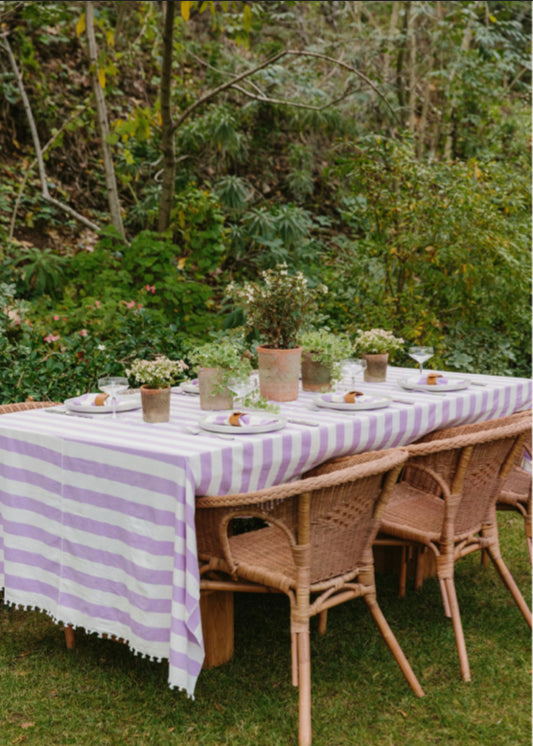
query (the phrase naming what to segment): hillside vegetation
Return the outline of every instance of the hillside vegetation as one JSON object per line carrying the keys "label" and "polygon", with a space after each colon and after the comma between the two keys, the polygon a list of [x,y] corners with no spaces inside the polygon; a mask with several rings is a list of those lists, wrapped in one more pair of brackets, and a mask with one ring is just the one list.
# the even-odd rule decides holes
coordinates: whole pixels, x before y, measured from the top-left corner
{"label": "hillside vegetation", "polygon": [[530,2],[338,2],[0,2],[0,332],[0,389],[2,401],[71,395],[93,384],[100,373],[121,373],[130,358],[159,352],[185,358],[193,344],[242,324],[242,316],[225,298],[225,287],[281,262],[330,288],[314,323],[354,335],[359,328],[383,327],[411,342],[435,346],[434,366],[508,375],[531,375],[531,227],[530,76],[531,8]]}

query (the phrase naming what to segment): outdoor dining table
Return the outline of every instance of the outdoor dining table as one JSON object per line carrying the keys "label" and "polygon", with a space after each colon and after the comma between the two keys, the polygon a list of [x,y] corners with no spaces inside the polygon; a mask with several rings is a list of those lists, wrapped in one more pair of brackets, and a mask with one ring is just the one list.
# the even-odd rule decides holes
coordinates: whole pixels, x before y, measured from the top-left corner
{"label": "outdoor dining table", "polygon": [[140,408],[117,415],[67,416],[51,409],[37,409],[0,416],[0,588],[4,588],[4,603],[46,612],[55,622],[126,640],[131,650],[159,661],[168,660],[168,683],[193,695],[204,657],[195,525],[195,496],[251,491],[290,480],[334,456],[404,445],[438,428],[502,417],[531,406],[531,380],[522,378],[469,375],[469,387],[455,391],[422,392],[402,389],[399,380],[417,371],[389,367],[386,382],[369,384],[358,378],[355,386],[364,393],[390,395],[390,405],[379,409],[350,411],[314,407],[315,394],[301,392],[297,401],[279,404],[280,414],[288,420],[281,430],[255,434],[236,434],[230,439],[196,428],[203,413],[197,395],[173,392],[169,423],[145,424]]}

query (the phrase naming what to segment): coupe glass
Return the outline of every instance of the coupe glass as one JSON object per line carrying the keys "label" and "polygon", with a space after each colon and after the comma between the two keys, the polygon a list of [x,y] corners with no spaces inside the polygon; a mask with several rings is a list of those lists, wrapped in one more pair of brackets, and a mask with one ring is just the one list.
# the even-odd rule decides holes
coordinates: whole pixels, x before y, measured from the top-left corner
{"label": "coupe glass", "polygon": [[423,372],[423,363],[428,360],[433,356],[434,352],[433,347],[429,346],[413,346],[409,348],[408,354],[412,358],[418,362],[419,366],[420,374],[424,373]]}
{"label": "coupe glass", "polygon": [[116,419],[116,408],[118,400],[118,395],[128,389],[128,379],[124,377],[103,377],[98,380],[98,385],[101,391],[109,395],[111,399],[112,411],[112,417]]}
{"label": "coupe glass", "polygon": [[366,368],[366,360],[362,359],[349,358],[342,362],[342,374],[343,380],[348,381],[352,387],[355,383],[355,379],[358,373],[359,373]]}
{"label": "coupe glass", "polygon": [[238,402],[240,402],[240,408],[244,407],[244,403],[246,396],[252,392],[256,386],[256,379],[251,376],[244,378],[230,378],[227,384],[227,386],[236,396]]}

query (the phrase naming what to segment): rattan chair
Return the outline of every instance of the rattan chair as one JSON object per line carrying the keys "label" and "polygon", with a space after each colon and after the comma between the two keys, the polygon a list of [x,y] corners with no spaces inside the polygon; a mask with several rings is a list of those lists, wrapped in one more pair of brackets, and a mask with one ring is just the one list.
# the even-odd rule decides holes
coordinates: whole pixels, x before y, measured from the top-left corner
{"label": "rattan chair", "polygon": [[[22,411],[31,410],[55,406],[59,403],[50,401],[26,401],[24,402],[20,402],[8,404],[0,405],[0,415],[18,412]],[[72,650],[75,646],[75,633],[71,625],[64,628],[66,647]]]}
{"label": "rattan chair", "polygon": [[[245,494],[199,498],[196,503],[196,526],[202,590],[207,593],[218,588],[261,592],[265,590],[285,593],[290,601],[292,681],[299,689],[299,745],[311,744],[311,677],[309,632],[310,618],[333,606],[357,597],[364,597],[372,616],[410,686],[417,696],[423,696],[423,691],[377,603],[373,563],[372,546],[386,502],[406,458],[406,452],[400,448],[357,456],[355,464],[348,468]],[[260,526],[238,534],[234,526],[239,519],[258,521]]]}
{"label": "rattan chair", "polygon": [[[524,468],[524,462],[529,461],[531,467],[532,442],[531,437],[524,444],[524,450],[519,452],[516,460],[507,478],[502,485],[497,497],[496,506],[497,511],[516,511],[523,517],[526,538],[529,554],[530,562],[532,562],[532,472]],[[531,422],[531,410],[517,413],[514,417],[524,417]]]}
{"label": "rattan chair", "polygon": [[471,677],[454,581],[454,564],[460,558],[477,550],[486,550],[501,578],[509,590],[527,622],[531,628],[531,613],[501,556],[499,544],[495,506],[501,487],[531,434],[531,422],[523,418],[507,418],[435,432],[430,438],[407,447],[410,455],[401,479],[395,486],[381,522],[380,537],[384,540],[388,537],[427,548],[435,554],[436,566],[446,615],[452,618],[463,680],[469,681]]}

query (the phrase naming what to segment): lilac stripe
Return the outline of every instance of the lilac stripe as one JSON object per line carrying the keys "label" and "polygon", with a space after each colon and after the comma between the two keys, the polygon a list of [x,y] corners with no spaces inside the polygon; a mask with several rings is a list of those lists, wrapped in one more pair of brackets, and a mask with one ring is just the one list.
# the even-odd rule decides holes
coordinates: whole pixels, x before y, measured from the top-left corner
{"label": "lilac stripe", "polygon": [[[144,583],[165,585],[172,583],[172,572],[168,570],[154,569],[148,567],[144,567],[129,559],[119,554],[95,547],[85,545],[67,540],[64,540],[64,546],[65,552],[81,560],[97,563],[120,570],[132,578]],[[183,569],[175,560],[177,569]]]}
{"label": "lilac stripe", "polygon": [[[62,512],[58,507],[54,507],[49,503],[43,503],[36,499],[17,494],[0,491],[0,503],[13,510],[23,510],[32,513],[37,516],[42,516],[48,520],[56,522],[60,524],[62,520]],[[59,504],[59,498],[56,502]]]}
{"label": "lilac stripe", "polygon": [[175,496],[177,488],[175,480],[159,477],[154,474],[141,472],[134,469],[125,468],[112,463],[97,462],[71,456],[64,456],[64,471],[80,474],[88,474],[94,477],[120,483],[124,485],[139,487],[170,496]]}
{"label": "lilac stripe", "polygon": [[[257,490],[267,486],[267,478],[273,463],[274,457],[273,438],[268,438],[263,441],[261,445],[262,449],[262,465],[259,477],[257,483]],[[243,483],[242,488],[242,492],[249,488],[252,462],[250,459],[250,466],[247,470],[247,482]],[[282,450],[285,454],[285,449]]]}
{"label": "lilac stripe", "polygon": [[58,494],[61,494],[61,482],[34,471],[5,464],[0,462],[0,477],[14,481],[21,482],[33,485],[43,490]]}
{"label": "lilac stripe", "polygon": [[65,580],[73,582],[88,589],[94,589],[126,599],[129,604],[142,611],[153,613],[169,613],[171,607],[169,599],[153,598],[136,593],[128,587],[126,583],[115,581],[105,577],[92,575],[61,564],[41,555],[23,550],[12,549],[9,553],[9,562],[15,563],[44,571],[58,576],[58,584]]}
{"label": "lilac stripe", "polygon": [[105,538],[116,540],[156,556],[171,556],[173,553],[173,541],[159,541],[150,537],[144,536],[133,531],[127,530],[119,526],[101,521],[82,516],[70,514],[66,511],[63,515],[63,524],[68,527]]}
{"label": "lilac stripe", "polygon": [[128,612],[101,604],[90,603],[87,599],[80,598],[75,595],[62,592],[60,602],[61,608],[70,609],[74,610],[87,616],[94,619],[101,619],[118,623],[130,629],[133,634],[142,639],[151,642],[168,643],[170,637],[168,628],[149,626],[145,625],[134,619]]}
{"label": "lilac stripe", "polygon": [[14,453],[44,461],[60,468],[62,456],[61,453],[55,450],[23,440],[9,436],[0,434],[0,449],[9,452]]}
{"label": "lilac stripe", "polygon": [[59,548],[61,544],[61,538],[53,534],[38,527],[13,521],[5,520],[4,528],[6,537],[17,536],[40,542],[51,547]]}
{"label": "lilac stripe", "polygon": [[[169,659],[170,667],[182,671],[186,671],[191,678],[195,678],[199,676],[202,668],[202,662],[200,662],[190,659],[184,654],[171,649]],[[193,642],[197,642],[195,639]]]}
{"label": "lilac stripe", "polygon": [[63,498],[79,503],[91,505],[98,508],[104,508],[126,516],[144,521],[158,526],[173,526],[175,519],[175,513],[168,510],[159,509],[151,504],[143,504],[105,493],[98,492],[73,485],[65,485],[63,492]]}

